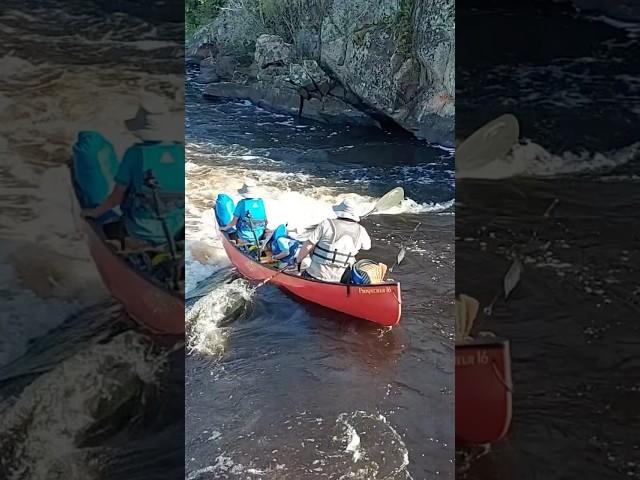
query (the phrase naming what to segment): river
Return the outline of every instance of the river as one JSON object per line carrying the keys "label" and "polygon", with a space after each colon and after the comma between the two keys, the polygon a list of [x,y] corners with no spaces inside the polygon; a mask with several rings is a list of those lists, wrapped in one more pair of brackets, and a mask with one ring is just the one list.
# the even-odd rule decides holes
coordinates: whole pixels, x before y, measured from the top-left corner
{"label": "river", "polygon": [[[452,153],[395,133],[323,125],[265,111],[242,101],[213,103],[202,99],[202,86],[189,79],[186,90],[187,177],[187,304],[188,352],[186,363],[186,466],[188,479],[319,479],[323,478],[398,479],[453,478],[454,437],[453,418],[453,293],[454,286],[453,213],[454,182]],[[392,264],[402,242],[408,243],[407,257],[393,275],[402,285],[403,311],[400,325],[392,329],[382,329],[299,301],[268,284],[256,290],[231,267],[215,230],[212,207],[216,194],[223,191],[238,199],[236,191],[248,175],[260,180],[270,221],[302,230],[328,216],[335,201],[351,194],[367,211],[386,190],[403,185],[407,198],[399,208],[363,221],[375,245],[367,256]],[[410,238],[419,221],[418,232]]]}
{"label": "river", "polygon": [[[521,284],[506,304],[500,301],[479,327],[510,339],[514,387],[512,428],[505,441],[490,446],[456,449],[457,477],[466,479],[613,478],[640,478],[638,439],[628,426],[637,423],[639,330],[636,321],[639,309],[637,229],[639,161],[638,108],[640,96],[637,28],[615,29],[615,21],[594,13],[575,11],[567,2],[535,2],[516,8],[512,3],[463,0],[457,3],[458,56],[457,61],[457,133],[461,138],[500,113],[514,113],[520,121],[523,141],[506,160],[525,164],[524,175],[499,181],[468,179],[457,182],[456,215],[456,290],[478,297],[485,306],[496,293],[514,252],[525,261]],[[549,220],[542,215],[555,198],[559,200]]]}
{"label": "river", "polygon": [[151,337],[140,332],[105,289],[89,255],[77,221],[79,210],[73,197],[67,164],[79,129],[97,129],[113,142],[119,155],[136,140],[124,128],[123,121],[134,114],[142,93],[180,109],[183,99],[183,25],[112,11],[114,2],[69,2],[49,1],[3,2],[0,14],[0,154],[1,184],[0,237],[0,297],[2,304],[0,331],[0,478],[13,479],[165,478],[172,474],[179,478],[183,473],[183,395],[184,349],[159,348]]}

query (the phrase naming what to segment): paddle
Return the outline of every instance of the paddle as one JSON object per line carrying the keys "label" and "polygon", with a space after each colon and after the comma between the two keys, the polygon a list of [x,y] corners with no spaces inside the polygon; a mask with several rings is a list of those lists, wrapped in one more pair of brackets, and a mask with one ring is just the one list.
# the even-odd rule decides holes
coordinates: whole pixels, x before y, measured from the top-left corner
{"label": "paddle", "polygon": [[153,204],[154,212],[161,223],[162,228],[169,247],[170,256],[173,261],[172,287],[179,290],[179,278],[180,274],[179,267],[177,263],[177,250],[175,240],[168,227],[164,213],[162,211],[160,200],[158,195],[159,185],[157,180],[154,175],[152,170],[145,170],[144,177],[144,182],[147,187],[151,189],[152,193]]}
{"label": "paddle", "polygon": [[[483,309],[484,316],[491,316],[493,308],[495,304],[502,294],[504,294],[505,301],[508,300],[510,294],[515,289],[519,282],[523,269],[521,261],[516,257],[512,262],[509,268],[503,278],[502,290],[498,292],[491,303]],[[552,201],[543,214],[543,219],[549,218],[553,210],[559,201],[557,198]],[[538,228],[533,234],[525,246],[529,245],[532,239],[537,238],[539,232]]]}
{"label": "paddle", "polygon": [[361,217],[361,219],[365,218],[372,214],[376,212],[387,210],[394,207],[399,205],[404,198],[404,191],[402,187],[397,187],[388,192],[377,201],[373,209]]}
{"label": "paddle", "polygon": [[497,159],[505,156],[509,151],[519,140],[519,124],[517,118],[513,115],[509,114],[505,114],[498,117],[477,130],[457,147],[456,152],[456,166],[458,170],[471,170],[479,168]]}
{"label": "paddle", "polygon": [[262,281],[259,284],[258,283],[254,289],[255,290],[264,285],[270,281],[285,270],[291,265],[287,264],[285,266],[280,269],[277,270],[273,275]]}
{"label": "paddle", "polygon": [[[397,265],[398,267],[405,257],[406,252],[406,248],[404,244],[402,244],[400,249],[397,255],[396,260],[393,265],[389,268],[388,273],[392,272]],[[418,222],[411,233],[409,239],[406,243],[411,243],[413,236],[418,229],[421,225],[421,222]]]}
{"label": "paddle", "polygon": [[246,212],[246,216],[249,221],[249,226],[251,230],[254,240],[256,248],[258,252],[257,261],[261,260],[260,259],[261,249],[260,243],[257,236],[253,225],[252,216],[250,212]]}

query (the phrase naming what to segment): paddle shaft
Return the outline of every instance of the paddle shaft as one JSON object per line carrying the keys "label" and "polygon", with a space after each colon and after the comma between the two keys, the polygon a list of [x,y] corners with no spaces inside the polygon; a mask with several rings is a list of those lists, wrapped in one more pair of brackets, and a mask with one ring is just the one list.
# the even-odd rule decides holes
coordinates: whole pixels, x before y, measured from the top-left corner
{"label": "paddle shaft", "polygon": [[246,214],[247,220],[248,218],[249,227],[254,238],[256,248],[257,248],[258,253],[257,260],[259,261],[261,253],[261,250],[260,243],[255,232],[255,231],[252,219],[250,212],[247,212]]}
{"label": "paddle shaft", "polygon": [[169,229],[164,215],[162,211],[160,200],[157,191],[159,186],[151,170],[147,170],[145,173],[145,184],[151,189],[155,213],[161,223],[164,234],[168,243],[171,257],[173,261],[173,265],[174,269],[172,281],[174,288],[179,289],[179,268],[177,262],[177,250],[174,238]]}
{"label": "paddle shaft", "polygon": [[289,264],[286,264],[285,266],[280,269],[270,277],[264,280],[257,285],[254,290],[264,285],[270,281],[275,277],[286,270],[289,266]]}

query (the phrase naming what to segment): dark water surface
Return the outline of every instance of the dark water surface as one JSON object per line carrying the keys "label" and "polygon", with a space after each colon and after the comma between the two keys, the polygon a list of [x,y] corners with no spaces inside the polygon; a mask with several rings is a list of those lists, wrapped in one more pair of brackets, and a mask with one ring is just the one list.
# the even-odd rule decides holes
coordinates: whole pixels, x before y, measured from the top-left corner
{"label": "dark water surface", "polygon": [[[452,156],[443,150],[383,132],[325,126],[267,112],[243,102],[212,103],[201,99],[201,86],[187,84],[187,150],[188,244],[193,255],[188,262],[188,320],[190,352],[186,361],[186,440],[187,478],[316,479],[400,479],[453,478],[453,309],[454,267],[452,202],[454,194]],[[214,230],[211,206],[217,192],[233,194],[247,175],[260,180],[270,220],[303,227],[322,220],[340,195],[351,194],[367,210],[383,193],[401,184],[409,198],[395,213],[373,216],[363,222],[375,245],[366,256],[392,264],[402,239],[408,244],[407,258],[393,275],[402,285],[403,312],[400,326],[388,331],[298,300],[267,284],[255,292],[230,266]],[[408,239],[418,222],[423,222],[412,239]]]}
{"label": "dark water surface", "polygon": [[[640,444],[631,426],[638,423],[638,378],[640,335],[637,319],[640,306],[637,213],[640,206],[638,141],[639,39],[602,21],[578,14],[566,3],[536,2],[523,11],[506,2],[495,1],[488,4],[462,0],[458,5],[458,44],[468,45],[458,56],[457,127],[460,138],[498,114],[512,112],[519,118],[525,142],[509,158],[527,163],[527,171],[524,177],[496,181],[468,179],[457,183],[456,228],[456,291],[478,297],[485,306],[492,300],[514,253],[525,261],[521,283],[508,302],[498,302],[492,317],[484,318],[477,328],[491,331],[511,341],[514,390],[513,424],[506,440],[486,448],[457,449],[456,466],[460,478],[479,479],[596,478],[600,479],[639,478]],[[559,201],[549,220],[543,214],[555,198]]]}

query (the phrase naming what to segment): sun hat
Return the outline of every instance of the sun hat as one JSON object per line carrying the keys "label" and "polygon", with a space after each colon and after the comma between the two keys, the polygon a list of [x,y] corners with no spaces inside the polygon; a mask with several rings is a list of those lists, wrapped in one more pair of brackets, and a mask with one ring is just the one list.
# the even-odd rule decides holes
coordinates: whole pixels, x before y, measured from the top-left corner
{"label": "sun hat", "polygon": [[256,182],[251,179],[246,179],[242,187],[238,191],[239,194],[246,198],[254,198],[258,195],[257,190],[257,186]]}
{"label": "sun hat", "polygon": [[356,204],[352,199],[346,198],[339,204],[333,206],[333,209],[336,214],[338,218],[344,218],[351,219],[355,221],[359,221],[361,219],[357,213]]}
{"label": "sun hat", "polygon": [[147,98],[142,100],[139,105],[135,116],[125,121],[125,125],[130,132],[143,141],[180,142],[184,142],[184,124],[183,115],[178,112],[170,111],[168,107],[162,102],[155,99],[151,99]]}

